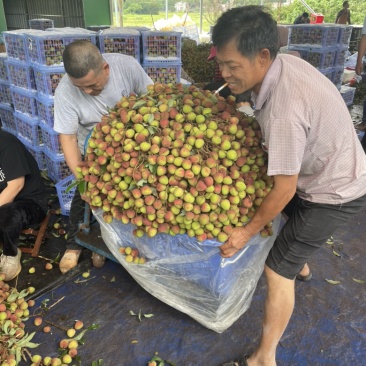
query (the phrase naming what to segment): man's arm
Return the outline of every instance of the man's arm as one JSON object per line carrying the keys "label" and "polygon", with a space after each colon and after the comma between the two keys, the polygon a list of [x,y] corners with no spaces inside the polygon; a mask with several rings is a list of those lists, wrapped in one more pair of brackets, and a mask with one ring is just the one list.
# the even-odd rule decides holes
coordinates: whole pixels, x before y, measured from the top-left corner
{"label": "man's arm", "polygon": [[237,251],[244,247],[248,240],[257,233],[267,224],[279,214],[293,197],[296,191],[298,175],[287,176],[283,175],[274,176],[274,186],[265,198],[253,217],[247,225],[243,227],[236,227],[226,242],[220,247],[222,257],[230,257],[237,253]]}
{"label": "man's arm", "polygon": [[360,75],[362,71],[363,67],[362,59],[366,51],[366,34],[363,34],[359,42],[358,49],[358,55],[357,59],[356,68],[355,67],[356,74]]}
{"label": "man's arm", "polygon": [[25,180],[24,176],[17,178],[7,182],[7,187],[1,192],[0,197],[0,206],[4,205],[5,204],[13,202],[16,197],[22,189],[23,189]]}
{"label": "man's arm", "polygon": [[76,170],[75,170],[78,165],[82,163],[82,159],[80,151],[78,146],[77,135],[75,134],[70,135],[64,134],[60,134],[59,136],[61,145],[64,153],[64,155],[66,162],[74,176],[76,176]]}

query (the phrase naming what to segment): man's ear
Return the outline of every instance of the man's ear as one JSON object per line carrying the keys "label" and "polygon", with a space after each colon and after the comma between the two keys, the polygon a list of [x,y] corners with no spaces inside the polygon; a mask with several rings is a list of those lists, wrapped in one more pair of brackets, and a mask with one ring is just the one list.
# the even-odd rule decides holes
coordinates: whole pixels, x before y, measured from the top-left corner
{"label": "man's ear", "polygon": [[271,61],[270,51],[268,49],[264,48],[258,54],[258,58],[261,66],[267,66]]}

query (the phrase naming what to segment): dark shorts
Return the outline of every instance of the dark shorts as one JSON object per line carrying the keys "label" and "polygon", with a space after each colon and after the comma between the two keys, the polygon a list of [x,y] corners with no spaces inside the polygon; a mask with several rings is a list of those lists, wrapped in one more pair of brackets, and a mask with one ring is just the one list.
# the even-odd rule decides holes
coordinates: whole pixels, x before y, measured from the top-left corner
{"label": "dark shorts", "polygon": [[266,260],[266,265],[279,275],[289,279],[294,279],[309,259],[326,241],[335,231],[339,227],[344,224],[354,215],[361,211],[366,203],[366,195],[350,202],[336,205],[315,203],[304,200],[295,195],[283,211],[289,217],[283,228],[280,232]]}

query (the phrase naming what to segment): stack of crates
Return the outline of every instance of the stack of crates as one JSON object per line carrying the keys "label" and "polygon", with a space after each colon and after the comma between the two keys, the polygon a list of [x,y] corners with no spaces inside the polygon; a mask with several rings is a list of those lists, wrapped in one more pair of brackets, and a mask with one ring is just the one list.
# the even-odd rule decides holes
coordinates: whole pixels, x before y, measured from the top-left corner
{"label": "stack of crates", "polygon": [[131,56],[135,58],[140,63],[140,32],[136,30],[132,29],[124,28],[108,28],[110,29],[101,30],[98,35],[99,48],[101,53],[119,53]]}
{"label": "stack of crates", "polygon": [[42,138],[45,163],[49,178],[57,183],[70,175],[71,173],[66,163],[61,146],[59,142],[59,134],[53,130],[54,122],[54,97],[55,91],[65,73],[62,60],[62,55],[65,47],[72,42],[78,40],[87,40],[96,43],[96,33],[80,28],[54,28],[27,35],[27,46],[29,62],[32,68],[36,88],[36,98],[37,116]]}
{"label": "stack of crates", "polygon": [[30,66],[29,61],[26,43],[26,32],[32,34],[40,31],[36,30],[19,29],[21,30],[3,32],[4,41],[7,53],[7,58],[5,62],[11,97],[10,105],[12,108],[1,112],[9,118],[11,112],[13,115],[13,122],[15,126],[15,133],[32,154],[36,160],[40,169],[45,169],[43,154],[43,142],[37,114],[36,95],[36,86],[32,67]]}
{"label": "stack of crates", "polygon": [[13,106],[11,94],[10,89],[10,84],[7,69],[7,53],[0,53],[0,112],[1,128],[8,132],[13,133],[11,134],[17,135],[17,132],[13,112]]}
{"label": "stack of crates", "polygon": [[289,28],[289,34],[288,49],[300,52],[301,57],[315,67],[335,84],[338,89],[341,89],[342,78],[346,56],[348,51],[349,42],[352,30],[352,26],[332,24],[302,24],[298,25],[291,25]]}
{"label": "stack of crates", "polygon": [[145,71],[154,82],[159,82],[167,84],[172,83],[179,83],[181,76],[181,44],[182,40],[180,32],[149,31],[141,32],[142,42],[142,66]]}

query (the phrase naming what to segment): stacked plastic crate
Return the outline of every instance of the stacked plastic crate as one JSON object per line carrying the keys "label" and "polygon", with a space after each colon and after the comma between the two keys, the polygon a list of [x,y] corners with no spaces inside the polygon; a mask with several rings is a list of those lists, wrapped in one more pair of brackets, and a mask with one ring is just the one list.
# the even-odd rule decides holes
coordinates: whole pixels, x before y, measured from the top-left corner
{"label": "stacked plastic crate", "polygon": [[134,57],[140,64],[141,55],[140,57],[140,32],[134,29],[122,28],[115,27],[117,28],[112,28],[101,30],[98,35],[99,47],[101,53],[120,53]]}
{"label": "stacked plastic crate", "polygon": [[307,61],[315,67],[335,84],[338,89],[341,88],[343,72],[351,34],[353,26],[329,24],[302,24],[300,25],[291,25],[289,28],[289,38],[288,47],[292,50],[298,51],[303,59]]}
{"label": "stacked plastic crate", "polygon": [[[7,67],[8,80],[10,84],[11,102],[14,109],[13,115],[16,135],[24,144],[36,159],[40,169],[45,169],[43,150],[43,143],[37,115],[36,96],[37,94],[33,71],[29,63],[26,42],[26,36],[25,32],[37,32],[39,31],[21,29],[21,30],[3,32],[3,35],[7,53],[6,67]],[[8,115],[10,118],[10,110],[8,110]]]}
{"label": "stacked plastic crate", "polygon": [[180,82],[181,74],[181,32],[149,31],[145,32],[141,32],[142,42],[142,66],[146,72],[154,82],[159,82],[167,84]]}
{"label": "stacked plastic crate", "polygon": [[49,28],[53,28],[54,26],[54,21],[50,19],[38,18],[40,19],[33,19],[29,20],[29,28],[32,29],[45,30]]}
{"label": "stacked plastic crate", "polygon": [[3,129],[15,135],[17,135],[16,127],[14,119],[13,110],[13,105],[12,98],[10,90],[10,85],[7,68],[7,53],[0,53],[0,117],[2,129]]}
{"label": "stacked plastic crate", "polygon": [[36,89],[36,99],[37,116],[39,123],[43,144],[43,150],[45,158],[45,163],[49,178],[57,183],[70,175],[71,173],[66,163],[60,143],[58,133],[53,130],[54,120],[54,97],[55,91],[65,73],[62,60],[62,56],[64,48],[73,41],[80,40],[87,40],[96,43],[96,33],[84,29],[74,28],[52,28],[52,30],[40,31],[36,33],[28,34],[26,38],[29,62],[32,68]]}

